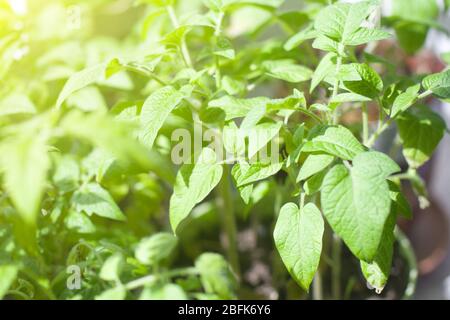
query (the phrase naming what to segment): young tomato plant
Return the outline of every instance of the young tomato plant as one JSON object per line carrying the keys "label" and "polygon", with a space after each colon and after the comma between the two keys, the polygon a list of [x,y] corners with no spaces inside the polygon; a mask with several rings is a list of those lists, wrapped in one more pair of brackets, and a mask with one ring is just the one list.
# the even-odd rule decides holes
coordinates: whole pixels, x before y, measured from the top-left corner
{"label": "young tomato plant", "polygon": [[[410,218],[412,214],[401,181],[408,179],[424,205],[427,191],[417,171],[428,160],[447,130],[445,122],[426,105],[427,98],[450,99],[450,69],[431,75],[408,77],[398,73],[387,56],[376,55],[377,42],[392,38],[394,30],[404,51],[412,54],[420,48],[439,10],[435,2],[393,0],[393,16],[381,19],[380,1],[370,0],[353,3],[318,0],[301,1],[294,9],[286,10],[283,0],[139,0],[123,22],[127,27],[123,42],[76,29],[76,35],[57,34],[61,29],[47,26],[45,18],[19,17],[6,2],[0,0],[6,34],[1,31],[0,52],[3,56],[0,111],[0,162],[2,185],[0,192],[0,297],[24,299],[225,299],[261,297],[255,292],[254,266],[262,263],[269,276],[265,280],[279,297],[306,297],[314,279],[313,298],[344,298],[352,287],[343,276],[346,260],[357,261],[367,283],[380,294],[389,279],[396,243],[405,250],[409,243],[395,224],[399,215]],[[404,168],[377,147],[384,133],[395,125],[408,167]],[[74,26],[78,12],[88,11],[95,18],[98,11],[110,7],[107,0],[70,7]],[[66,8],[54,0],[48,9],[49,15]],[[24,19],[30,27],[16,30],[12,26]],[[304,293],[290,288],[289,275]],[[410,6],[429,10],[406,14]],[[256,256],[256,246],[260,246],[264,254]],[[358,120],[348,121],[348,116],[357,114]],[[245,235],[257,238],[255,246]]]}

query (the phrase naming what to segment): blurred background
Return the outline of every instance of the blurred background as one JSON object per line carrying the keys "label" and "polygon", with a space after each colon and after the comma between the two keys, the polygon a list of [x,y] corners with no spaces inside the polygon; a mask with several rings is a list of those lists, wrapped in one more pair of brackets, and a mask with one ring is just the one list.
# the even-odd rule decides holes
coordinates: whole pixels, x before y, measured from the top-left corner
{"label": "blurred background", "polygon": [[[24,110],[46,108],[49,97],[53,97],[70,74],[87,66],[119,56],[131,58],[150,54],[164,26],[156,12],[135,4],[147,1],[118,0],[0,0],[0,96],[11,99]],[[413,221],[401,221],[401,226],[411,240],[418,260],[419,280],[415,297],[419,299],[450,299],[450,136],[446,135],[433,158],[420,172],[428,187],[429,206],[424,210],[411,189],[410,200],[415,212]],[[392,27],[392,15],[404,25],[394,25],[398,41],[394,40],[382,41],[373,51],[387,57],[404,74],[422,74],[442,71],[450,61],[450,14],[444,9],[445,1],[435,1],[439,10],[428,12],[414,10],[415,0],[410,0],[412,12],[393,13],[392,0],[384,0],[381,22]],[[227,33],[238,40],[241,35],[266,38],[279,36],[281,31],[275,28],[260,34],[259,30],[272,16],[262,9],[245,7],[233,13]],[[105,94],[92,87],[73,95],[68,104],[87,110],[101,108],[105,109],[119,99],[115,93]],[[179,0],[179,12],[187,16],[197,11],[202,0]],[[450,104],[431,100],[427,103],[443,116],[450,128]],[[108,84],[109,88],[129,89],[133,82],[123,73]],[[395,127],[384,135],[377,147],[383,150],[390,150],[395,140]],[[288,11],[302,8],[304,0],[286,0],[282,9]],[[8,114],[8,105],[3,98],[0,102],[0,115]],[[409,22],[421,25],[409,33],[405,31]],[[397,161],[402,162],[401,152],[397,151]],[[251,248],[251,239],[246,239],[243,233],[243,238]],[[263,89],[280,90],[277,86]]]}

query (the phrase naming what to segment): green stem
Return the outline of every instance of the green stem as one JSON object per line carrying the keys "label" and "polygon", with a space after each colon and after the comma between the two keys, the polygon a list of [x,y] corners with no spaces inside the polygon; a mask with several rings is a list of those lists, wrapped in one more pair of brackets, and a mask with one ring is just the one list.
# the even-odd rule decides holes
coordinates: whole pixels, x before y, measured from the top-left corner
{"label": "green stem", "polygon": [[305,114],[306,115],[307,115],[315,120],[319,123],[322,124],[323,122],[323,120],[318,116],[312,112],[304,108],[300,108],[296,110],[298,111]]}
{"label": "green stem", "polygon": [[[216,89],[219,90],[221,86],[221,78],[220,61],[220,57],[216,55],[215,57],[216,75]],[[216,22],[215,32],[214,35],[217,42],[217,40],[221,33],[221,29],[222,23],[224,17],[224,13],[220,12]]]}
{"label": "green stem", "polygon": [[313,300],[323,300],[322,278],[322,277],[320,269],[318,269],[313,280]]}
{"label": "green stem", "polygon": [[215,56],[215,61],[216,73],[215,77],[216,85],[216,90],[219,90],[221,87],[221,75],[220,64],[220,60],[219,56]]}
{"label": "green stem", "polygon": [[342,248],[341,239],[335,234],[333,234],[332,255],[333,264],[332,269],[332,289],[333,299],[339,300],[341,295],[341,246]]}
{"label": "green stem", "polygon": [[156,81],[162,85],[164,86],[168,85],[168,83],[160,78],[156,75],[148,70],[137,67],[129,64],[125,66],[125,69],[130,71],[141,75],[145,77],[148,77]]}
{"label": "green stem", "polygon": [[[188,67],[192,68],[193,66],[192,62],[186,42],[184,35],[181,41],[181,52],[186,65]],[[175,8],[171,5],[170,5],[166,7],[166,8],[173,26],[176,29],[180,27],[180,25],[177,18],[174,9]]]}
{"label": "green stem", "polygon": [[[395,117],[388,120],[378,128],[378,130],[372,135],[367,144],[367,145],[369,148],[373,146],[373,145],[379,137],[384,131],[388,129]],[[416,101],[423,99],[429,96],[434,93],[430,90],[428,90],[424,92],[417,97]]]}
{"label": "green stem", "polygon": [[238,250],[237,245],[237,232],[236,221],[231,190],[230,175],[229,165],[224,165],[224,170],[222,178],[219,184],[220,200],[219,207],[221,208],[224,225],[227,236],[228,246],[228,257],[231,266],[239,280],[240,276],[240,267]]}
{"label": "green stem", "polygon": [[372,147],[381,134],[386,130],[387,130],[392,122],[392,119],[390,119],[387,121],[379,127],[377,131],[371,136],[366,145],[370,148],[371,147]]}
{"label": "green stem", "polygon": [[362,106],[362,114],[363,132],[363,143],[366,145],[369,139],[369,126],[368,115],[368,111],[366,103],[363,103]]}
{"label": "green stem", "polygon": [[377,127],[377,131],[380,128],[383,122],[383,120],[382,120],[384,117],[383,106],[380,98],[378,96],[377,98],[377,102],[379,110],[378,122]]}
{"label": "green stem", "polygon": [[428,90],[419,95],[417,99],[419,99],[417,100],[423,99],[431,95],[432,94],[434,93],[430,90]]}
{"label": "green stem", "polygon": [[403,232],[397,227],[395,230],[395,234],[397,238],[399,245],[399,249],[401,253],[405,258],[409,268],[408,281],[407,287],[402,298],[403,300],[411,299],[415,291],[417,282],[418,272],[417,264],[415,254],[410,242]]}
{"label": "green stem", "polygon": [[[339,79],[339,75],[342,63],[342,56],[339,55],[337,58],[336,68],[335,73],[336,78],[335,81],[331,98],[330,100],[332,100],[337,96],[339,88],[340,81]],[[333,113],[333,124],[338,124],[339,118],[339,116],[337,108],[336,108]]]}

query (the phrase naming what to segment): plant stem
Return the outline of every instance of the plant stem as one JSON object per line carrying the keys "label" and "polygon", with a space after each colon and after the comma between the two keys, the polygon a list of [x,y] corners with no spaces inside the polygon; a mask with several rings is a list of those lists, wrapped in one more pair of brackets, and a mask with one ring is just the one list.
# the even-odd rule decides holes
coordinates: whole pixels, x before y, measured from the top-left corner
{"label": "plant stem", "polygon": [[151,78],[159,83],[164,86],[168,85],[167,82],[166,82],[148,70],[144,69],[131,65],[127,65],[126,64],[125,69],[130,71],[141,75],[147,77]]}
{"label": "plant stem", "polygon": [[339,237],[335,234],[333,234],[332,255],[333,264],[332,267],[332,289],[333,299],[339,300],[341,295],[341,278],[340,280],[341,272],[341,241]]}
{"label": "plant stem", "polygon": [[387,129],[388,129],[391,123],[392,123],[392,119],[388,119],[384,124],[380,126],[376,132],[371,136],[366,145],[370,148],[371,147],[372,147],[381,134]]}
{"label": "plant stem", "polygon": [[417,260],[413,249],[410,242],[403,232],[396,226],[395,232],[399,245],[399,250],[406,260],[409,268],[409,274],[407,287],[402,298],[404,300],[411,299],[415,291],[417,283],[418,271],[417,264]]}
{"label": "plant stem", "polygon": [[[385,123],[380,126],[379,127],[377,131],[372,135],[367,144],[367,145],[369,148],[373,146],[373,145],[379,137],[391,124],[395,117],[393,118],[391,118],[385,122]],[[429,96],[434,93],[430,90],[427,90],[418,96],[416,101],[419,100],[423,99]]]}
{"label": "plant stem", "polygon": [[304,108],[303,108],[296,109],[296,110],[312,118],[320,124],[324,123],[323,122],[321,118],[314,113]]}
{"label": "plant stem", "polygon": [[[216,77],[215,76],[216,84],[216,89],[219,90],[221,86],[221,78],[220,61],[220,57],[216,55],[215,57]],[[224,17],[224,13],[220,12],[217,20],[214,34],[215,38],[215,41],[217,41],[221,33],[221,29],[222,23]]]}
{"label": "plant stem", "polygon": [[377,130],[381,127],[383,120],[383,114],[384,114],[383,110],[383,106],[380,98],[378,97],[377,96],[377,101],[379,112],[377,124]]}
{"label": "plant stem", "polygon": [[215,75],[216,86],[216,90],[219,90],[221,87],[221,75],[220,64],[220,60],[219,56],[216,56],[215,59],[216,74]]}
{"label": "plant stem", "polygon": [[313,300],[323,300],[322,278],[322,277],[320,269],[318,269],[313,280]]}
{"label": "plant stem", "polygon": [[417,100],[423,99],[427,97],[432,94],[434,93],[430,90],[428,90],[419,95],[417,99],[419,99]]}
{"label": "plant stem", "polygon": [[[186,42],[185,37],[184,35],[181,41],[181,52],[186,65],[188,67],[192,68],[192,62]],[[170,5],[166,7],[166,8],[173,26],[176,29],[180,27],[179,23],[172,5]]]}
{"label": "plant stem", "polygon": [[227,235],[228,247],[228,257],[231,266],[236,275],[240,280],[240,269],[239,256],[237,246],[237,232],[236,221],[231,191],[230,176],[230,171],[228,165],[224,165],[224,170],[222,178],[219,184],[220,200],[219,204],[222,212],[222,216],[225,229]]}
{"label": "plant stem", "polygon": [[[339,73],[341,68],[342,62],[342,56],[340,55],[338,55],[337,59],[335,75],[336,77],[333,89],[332,96],[330,100],[332,100],[336,97],[338,93],[340,80],[339,79]],[[333,124],[338,124],[339,119],[338,118],[338,112],[337,108],[336,108],[333,113]]]}
{"label": "plant stem", "polygon": [[369,139],[369,126],[368,115],[368,111],[366,103],[362,103],[362,114],[363,132],[363,143],[366,145]]}

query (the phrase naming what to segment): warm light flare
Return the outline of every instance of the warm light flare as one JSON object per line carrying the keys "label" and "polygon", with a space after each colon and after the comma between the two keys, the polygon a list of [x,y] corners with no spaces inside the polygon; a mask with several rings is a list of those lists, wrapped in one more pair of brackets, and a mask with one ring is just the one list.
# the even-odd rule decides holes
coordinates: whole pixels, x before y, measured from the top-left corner
{"label": "warm light flare", "polygon": [[25,15],[27,12],[28,11],[27,0],[7,0],[14,12],[19,15]]}

